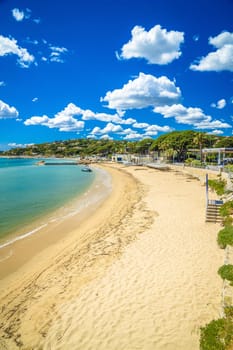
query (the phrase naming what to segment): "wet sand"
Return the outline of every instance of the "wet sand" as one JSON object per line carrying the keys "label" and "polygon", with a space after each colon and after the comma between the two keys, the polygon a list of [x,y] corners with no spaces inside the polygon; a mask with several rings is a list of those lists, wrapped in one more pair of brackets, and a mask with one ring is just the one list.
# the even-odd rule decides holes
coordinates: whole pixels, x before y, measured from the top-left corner
{"label": "wet sand", "polygon": [[17,270],[1,280],[0,295],[1,324],[0,329],[0,348],[4,349],[101,350],[188,350],[197,350],[199,346],[199,327],[219,316],[221,309],[221,296],[222,282],[216,271],[223,262],[223,251],[217,247],[216,238],[220,225],[205,222],[205,189],[200,181],[175,171],[166,172],[142,167],[128,167],[108,165],[107,168],[112,177],[113,189],[112,194],[94,212],[75,229],[67,224],[65,228],[68,234],[37,254]]}

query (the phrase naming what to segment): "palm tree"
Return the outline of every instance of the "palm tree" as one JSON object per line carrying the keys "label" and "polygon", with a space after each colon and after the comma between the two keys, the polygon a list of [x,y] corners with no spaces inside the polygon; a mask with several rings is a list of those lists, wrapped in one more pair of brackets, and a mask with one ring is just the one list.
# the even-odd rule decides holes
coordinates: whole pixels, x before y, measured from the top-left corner
{"label": "palm tree", "polygon": [[207,135],[205,133],[201,132],[197,132],[193,140],[194,144],[198,146],[200,151],[200,160],[202,164],[203,160],[203,153],[202,151],[203,147],[205,144],[207,140]]}

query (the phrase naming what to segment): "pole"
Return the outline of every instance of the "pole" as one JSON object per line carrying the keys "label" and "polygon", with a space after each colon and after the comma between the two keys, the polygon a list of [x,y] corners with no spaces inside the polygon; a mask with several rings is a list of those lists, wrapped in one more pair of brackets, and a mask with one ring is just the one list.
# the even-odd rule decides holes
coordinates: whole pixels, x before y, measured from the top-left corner
{"label": "pole", "polygon": [[206,174],[206,207],[208,207],[209,200],[208,197],[208,174]]}

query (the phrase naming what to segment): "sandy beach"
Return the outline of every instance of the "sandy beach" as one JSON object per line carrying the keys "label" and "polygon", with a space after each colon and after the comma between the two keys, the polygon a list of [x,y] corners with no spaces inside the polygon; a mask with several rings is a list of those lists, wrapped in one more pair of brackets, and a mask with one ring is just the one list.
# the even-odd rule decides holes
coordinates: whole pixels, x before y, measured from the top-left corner
{"label": "sandy beach", "polygon": [[[217,234],[220,228],[219,224],[205,223],[205,189],[202,182],[177,170],[161,171],[144,167],[127,167],[110,164],[101,166],[111,174],[112,182],[112,193],[97,207],[87,212],[80,221],[73,219],[62,226],[53,228],[61,233],[65,230],[66,235],[59,234],[57,239],[37,251],[35,255],[23,261],[20,256],[25,250],[25,242],[21,242],[22,247],[12,267],[8,267],[8,275],[3,273],[0,283],[0,349],[48,350],[199,350],[199,328],[214,318],[218,318],[221,312],[221,303],[222,281],[217,274],[218,267],[223,264],[224,252],[218,248],[216,241]],[[31,249],[35,243],[31,237]]]}

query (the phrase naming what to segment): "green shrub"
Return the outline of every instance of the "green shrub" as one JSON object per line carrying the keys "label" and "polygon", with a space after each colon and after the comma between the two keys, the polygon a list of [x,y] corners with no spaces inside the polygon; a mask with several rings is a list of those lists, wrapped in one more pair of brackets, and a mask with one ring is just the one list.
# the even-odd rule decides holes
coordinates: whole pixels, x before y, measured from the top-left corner
{"label": "green shrub", "polygon": [[218,271],[218,274],[223,278],[221,279],[226,279],[231,282],[231,286],[233,282],[233,265],[229,264],[227,264],[222,266],[221,266]]}
{"label": "green shrub", "polygon": [[223,222],[223,224],[226,228],[228,226],[232,226],[233,222],[233,218],[231,216],[228,216],[224,217]]}
{"label": "green shrub", "polygon": [[220,215],[224,217],[227,216],[232,215],[233,213],[233,201],[227,201],[229,202],[225,202],[220,208]]}
{"label": "green shrub", "polygon": [[209,187],[217,193],[217,195],[221,196],[222,195],[225,193],[226,180],[220,178],[218,179],[209,179],[208,181]]}
{"label": "green shrub", "polygon": [[228,318],[222,318],[220,319],[211,321],[211,322],[204,327],[201,327],[200,344],[200,350],[225,350],[229,349],[229,346],[232,345],[233,339],[233,325],[232,321]]}
{"label": "green shrub", "polygon": [[185,161],[186,166],[187,165],[191,165],[192,161],[193,163],[193,158],[187,158]]}
{"label": "green shrub", "polygon": [[233,319],[233,306],[226,306],[224,309],[224,310],[226,317]]}
{"label": "green shrub", "polygon": [[200,160],[195,159],[194,161],[193,159],[192,166],[202,166],[202,164]]}
{"label": "green shrub", "polygon": [[226,248],[227,245],[233,245],[233,226],[227,226],[225,227],[219,231],[217,240],[218,244],[222,249]]}

